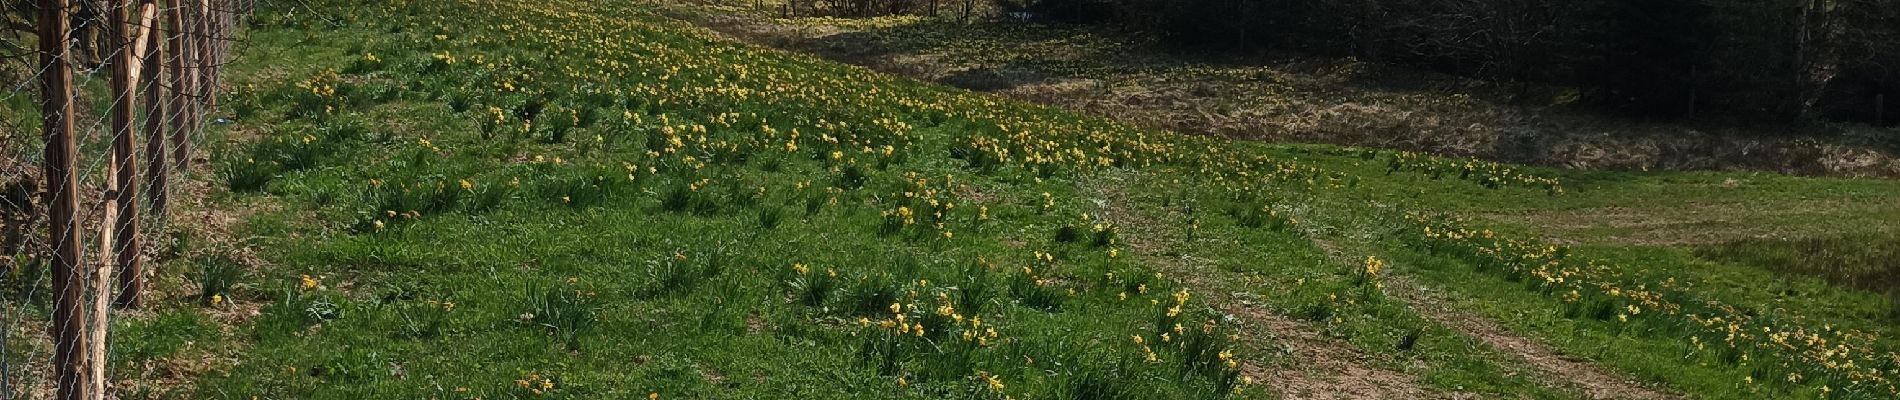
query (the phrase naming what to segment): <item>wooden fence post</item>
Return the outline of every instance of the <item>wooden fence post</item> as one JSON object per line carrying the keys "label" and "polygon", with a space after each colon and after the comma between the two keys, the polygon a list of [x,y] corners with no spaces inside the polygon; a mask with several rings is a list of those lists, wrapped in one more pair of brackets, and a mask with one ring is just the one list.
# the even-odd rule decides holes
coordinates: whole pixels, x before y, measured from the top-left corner
{"label": "wooden fence post", "polygon": [[[134,138],[140,133],[134,129],[139,106],[138,87],[143,76],[144,42],[149,30],[135,27],[134,20],[149,27],[148,9],[141,9],[135,20],[131,12],[133,5],[131,0],[114,0],[110,32],[116,43],[112,71],[112,84],[115,97],[111,115],[114,134],[112,155],[113,161],[114,183],[112,201],[116,207],[117,217],[112,223],[112,236],[117,240],[106,248],[114,254],[121,290],[113,303],[120,308],[136,307],[142,287],[141,245],[138,200],[139,183]],[[99,294],[105,298],[109,290]]]}
{"label": "wooden fence post", "polygon": [[208,37],[207,41],[212,44],[212,52],[206,56],[209,66],[207,72],[207,96],[208,112],[214,112],[219,109],[219,89],[221,81],[221,72],[223,64],[227,61],[228,51],[230,44],[229,37],[234,29],[233,8],[229,2],[220,2],[225,4],[214,7],[207,7],[207,11],[216,17],[210,19],[211,23],[207,31]]}
{"label": "wooden fence post", "polygon": [[195,73],[193,94],[197,96],[192,118],[192,131],[196,135],[204,124],[203,118],[211,106],[210,86],[214,72],[213,52],[214,50],[211,26],[212,10],[209,4],[209,0],[195,0],[196,13],[194,18],[195,46],[196,54],[194,58],[197,63]]}
{"label": "wooden fence post", "polygon": [[185,172],[190,151],[189,134],[192,124],[191,108],[189,95],[193,86],[193,73],[186,68],[195,64],[191,59],[194,53],[192,46],[194,42],[187,37],[191,34],[191,27],[187,25],[185,15],[186,7],[183,1],[175,1],[167,11],[167,25],[172,29],[167,32],[173,55],[170,61],[170,68],[172,75],[170,96],[172,161],[179,173]]}
{"label": "wooden fence post", "polygon": [[85,364],[89,350],[89,339],[83,331],[84,319],[81,308],[86,292],[80,267],[82,260],[77,211],[76,147],[73,120],[73,94],[69,45],[71,34],[66,13],[69,2],[65,0],[39,0],[38,31],[41,71],[41,101],[45,144],[44,166],[46,183],[45,201],[49,208],[49,242],[52,246],[51,266],[55,299],[52,336],[56,346],[53,361],[56,378],[56,400],[87,400],[92,398],[86,375],[89,371]]}
{"label": "wooden fence post", "polygon": [[[164,59],[164,31],[157,28],[160,18],[151,18],[148,26],[152,27],[146,38],[148,48],[143,65],[147,82],[143,97],[146,107],[146,152],[149,207],[153,217],[165,218],[168,202],[168,176],[170,163],[166,162],[165,135],[167,112],[164,96],[163,75],[166,69]],[[163,3],[158,0],[147,0],[149,7],[163,14]]]}

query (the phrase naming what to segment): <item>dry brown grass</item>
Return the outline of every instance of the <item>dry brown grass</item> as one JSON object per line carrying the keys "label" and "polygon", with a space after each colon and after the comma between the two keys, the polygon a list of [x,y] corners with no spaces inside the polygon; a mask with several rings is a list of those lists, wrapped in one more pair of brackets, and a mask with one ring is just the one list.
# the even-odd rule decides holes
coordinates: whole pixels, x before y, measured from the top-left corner
{"label": "dry brown grass", "polygon": [[940,21],[840,22],[823,19],[779,19],[765,14],[680,14],[739,40],[801,51],[878,70],[1063,107],[1157,129],[1240,138],[1391,148],[1565,168],[1632,170],[1758,170],[1805,175],[1900,177],[1900,163],[1891,150],[1895,131],[1844,125],[1777,127],[1732,123],[1649,122],[1609,117],[1577,108],[1573,89],[1519,85],[1505,85],[1363,63],[1347,58],[1277,55],[1208,57],[1172,54],[1130,35],[1087,28],[1014,26],[1001,23],[965,25]]}

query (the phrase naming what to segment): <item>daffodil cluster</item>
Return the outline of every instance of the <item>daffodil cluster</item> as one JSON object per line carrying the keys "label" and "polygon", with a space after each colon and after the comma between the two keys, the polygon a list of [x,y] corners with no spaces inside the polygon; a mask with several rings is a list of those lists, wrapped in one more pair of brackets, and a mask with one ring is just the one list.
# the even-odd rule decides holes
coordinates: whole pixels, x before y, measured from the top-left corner
{"label": "daffodil cluster", "polygon": [[1818,328],[1803,324],[1798,317],[1765,316],[1714,300],[1700,299],[1671,279],[1660,282],[1646,282],[1626,274],[1617,266],[1573,256],[1563,247],[1503,237],[1491,230],[1468,230],[1452,219],[1412,215],[1421,245],[1433,253],[1465,259],[1480,270],[1522,283],[1562,301],[1560,312],[1569,317],[1611,320],[1618,324],[1652,323],[1655,329],[1688,329],[1687,356],[1714,360],[1750,372],[1747,385],[1768,384],[1817,388],[1822,391],[1876,397],[1900,395],[1893,377],[1900,372],[1900,353],[1880,346],[1872,334],[1824,325]]}
{"label": "daffodil cluster", "polygon": [[1407,151],[1393,152],[1388,160],[1387,173],[1412,172],[1430,176],[1434,180],[1456,173],[1456,179],[1474,182],[1487,188],[1494,189],[1511,186],[1542,188],[1553,196],[1564,194],[1561,181],[1555,178],[1532,175],[1500,163],[1473,159],[1456,160],[1443,158]]}
{"label": "daffodil cluster", "polygon": [[515,388],[533,396],[540,396],[555,390],[558,386],[553,378],[544,376],[539,373],[531,373],[521,379],[517,379],[514,383]]}
{"label": "daffodil cluster", "polygon": [[337,71],[332,69],[324,69],[304,80],[297,83],[296,87],[302,90],[294,99],[295,103],[293,113],[308,117],[317,117],[326,116],[336,113],[339,108],[343,106],[346,100],[339,89],[343,84],[343,79]]}

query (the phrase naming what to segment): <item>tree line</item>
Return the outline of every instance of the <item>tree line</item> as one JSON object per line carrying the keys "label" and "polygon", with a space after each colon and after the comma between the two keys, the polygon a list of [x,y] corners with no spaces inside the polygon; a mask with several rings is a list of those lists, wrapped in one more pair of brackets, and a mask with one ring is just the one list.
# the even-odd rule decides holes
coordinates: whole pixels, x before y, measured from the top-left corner
{"label": "tree line", "polygon": [[[1578,89],[1581,101],[1599,108],[1632,115],[1675,118],[1717,115],[1755,120],[1827,120],[1900,124],[1900,0],[1061,0],[994,0],[997,7],[1014,15],[1064,22],[1105,24],[1159,37],[1171,46],[1228,51],[1272,50],[1339,56],[1496,81],[1557,85]],[[918,13],[937,2],[926,0],[802,0],[816,10],[828,8],[846,15]]]}
{"label": "tree line", "polygon": [[1579,88],[1588,103],[1631,114],[1686,116],[1705,113],[1785,119],[1812,118],[1891,123],[1900,112],[1900,101],[1882,101],[1881,97],[1900,97],[1900,2],[1886,0],[1436,0],[1006,0],[1006,6],[1062,21],[1114,23],[1158,35],[1175,44],[1222,49],[1272,49],[1345,56],[1493,80],[1549,83]]}

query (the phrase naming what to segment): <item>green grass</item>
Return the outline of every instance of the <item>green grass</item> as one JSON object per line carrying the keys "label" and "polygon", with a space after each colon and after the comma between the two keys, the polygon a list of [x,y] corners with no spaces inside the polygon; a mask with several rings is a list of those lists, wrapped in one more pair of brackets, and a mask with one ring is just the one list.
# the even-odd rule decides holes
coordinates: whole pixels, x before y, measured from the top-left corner
{"label": "green grass", "polygon": [[1747,240],[1729,242],[1697,249],[1697,255],[1705,258],[1759,266],[1787,275],[1820,277],[1833,284],[1883,293],[1893,293],[1896,287],[1895,272],[1900,271],[1900,239],[1876,236],[1844,236],[1812,238],[1791,241]]}
{"label": "green grass", "polygon": [[[1785,226],[1792,232],[1873,231],[1843,222],[1897,212],[1874,203],[1900,192],[1900,185],[1880,181],[1771,177],[1740,173],[1586,173],[1486,164],[1466,173],[1461,161],[1327,146],[1285,146],[1180,137],[720,40],[641,3],[548,1],[366,3],[334,0],[313,15],[265,5],[247,35],[252,47],[232,68],[230,106],[241,122],[215,131],[220,208],[245,218],[241,241],[263,261],[239,275],[221,253],[189,258],[160,282],[213,284],[121,324],[115,371],[129,377],[149,365],[223,355],[233,361],[188,374],[191,385],[149,387],[130,395],[165,398],[679,398],[1268,398],[1276,388],[1239,383],[1241,367],[1297,367],[1252,320],[1227,315],[1243,302],[1289,316],[1366,355],[1373,365],[1416,376],[1429,392],[1515,398],[1573,398],[1581,395],[1522,361],[1424,317],[1382,285],[1393,273],[1451,290],[1454,305],[1631,376],[1698,397],[1807,396],[1828,384],[1836,395],[1883,397],[1833,375],[1741,385],[1741,377],[1810,367],[1734,365],[1692,353],[1683,336],[1707,334],[1657,310],[1626,324],[1570,314],[1561,294],[1533,286],[1419,234],[1416,213],[1474,216],[1509,237],[1576,243],[1565,262],[1607,261],[1605,283],[1668,290],[1738,308],[1774,329],[1841,327],[1870,332],[1874,352],[1890,348],[1886,304],[1873,294],[1739,262],[1712,262],[1684,247],[1625,239],[1630,230],[1547,229],[1548,214],[1634,204],[1665,218],[1686,204],[1724,199],[1765,208],[1811,200],[1830,205],[1789,214],[1738,212],[1728,224]],[[1392,261],[1390,269],[1368,276],[1362,263],[1369,255]],[[1793,360],[1771,350],[1754,350],[1760,360]]]}
{"label": "green grass", "polygon": [[[972,175],[941,153],[972,120],[855,108],[811,115],[804,106],[705,94],[664,94],[714,77],[689,69],[688,77],[614,76],[654,92],[621,96],[584,76],[558,76],[562,65],[594,58],[550,59],[527,57],[547,37],[510,35],[494,23],[438,28],[432,15],[477,13],[476,21],[507,21],[542,9],[518,3],[497,11],[443,3],[389,8],[414,18],[361,19],[345,14],[279,19],[262,12],[252,39],[270,49],[298,47],[308,51],[270,52],[234,69],[235,99],[245,122],[231,128],[232,150],[213,161],[236,202],[261,196],[283,208],[249,215],[248,229],[269,266],[248,275],[223,307],[258,308],[230,339],[250,345],[242,363],[169,395],[238,398],[482,397],[626,398],[648,395],[729,398],[945,397],[1114,395],[1150,398],[1197,398],[1264,393],[1240,384],[1220,341],[1197,339],[1177,350],[1154,345],[1162,360],[1146,362],[1127,337],[1154,330],[1148,299],[1166,299],[1173,287],[1157,279],[1150,294],[1112,300],[1092,271],[1114,269],[1145,277],[1155,271],[1109,258],[1107,238],[1064,244],[1053,233],[1081,204],[1032,204],[1042,190],[1067,193],[1054,171]],[[642,38],[659,49],[629,53],[615,61],[708,62],[768,54],[757,73],[787,80],[809,68],[843,88],[862,73],[706,41],[627,7],[564,3],[550,9],[626,13],[638,20],[605,22],[589,36]],[[936,88],[882,79],[890,90],[943,96]],[[126,364],[177,356],[177,351],[149,351]],[[981,189],[991,200],[960,200],[954,192]],[[896,302],[909,324],[890,328]],[[829,102],[788,93],[782,102]],[[1191,324],[1216,317],[1193,311]],[[364,66],[372,52],[385,66]],[[806,150],[783,151],[789,139]],[[136,327],[123,336],[147,337]],[[703,114],[715,108],[741,113]]]}

